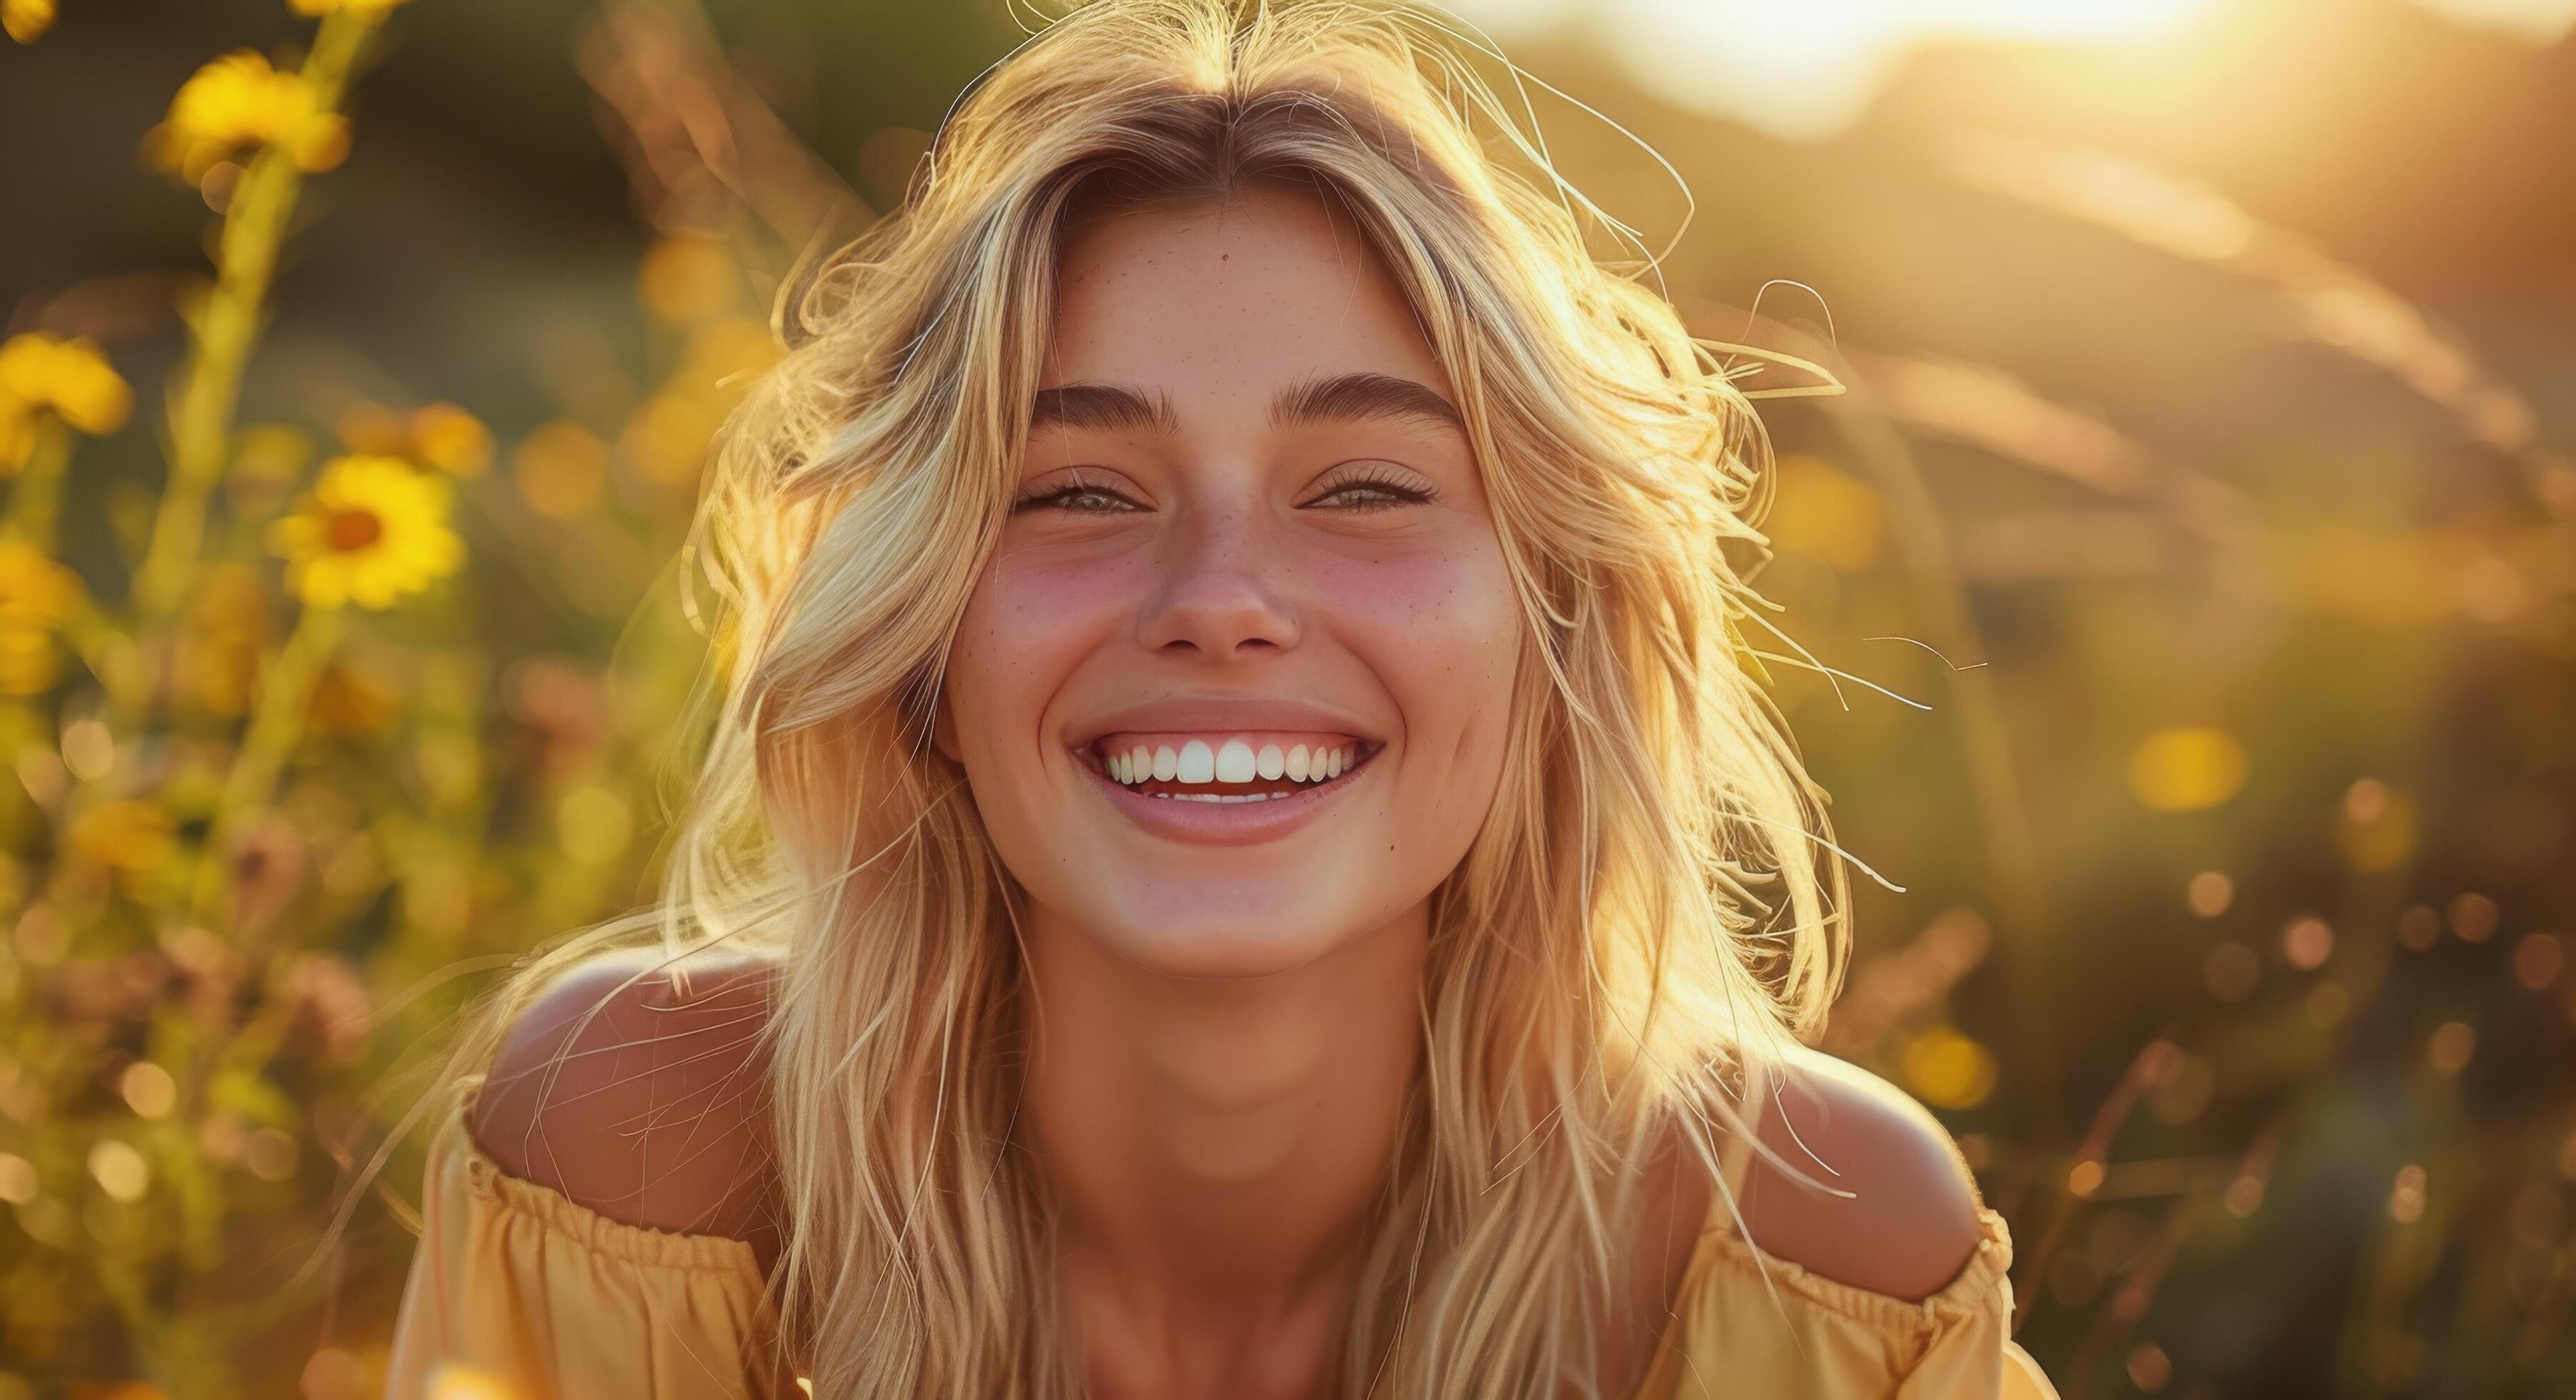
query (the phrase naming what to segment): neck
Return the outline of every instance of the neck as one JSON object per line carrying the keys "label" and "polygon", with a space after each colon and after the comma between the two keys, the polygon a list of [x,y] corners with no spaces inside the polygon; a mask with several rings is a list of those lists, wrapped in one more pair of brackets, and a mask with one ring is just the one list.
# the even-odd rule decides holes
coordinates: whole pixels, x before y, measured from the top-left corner
{"label": "neck", "polygon": [[1189,1353],[1275,1351],[1290,1332],[1308,1337],[1318,1363],[1330,1351],[1352,1292],[1398,1134],[1405,1092],[1421,1060],[1419,990],[1428,929],[1428,907],[1421,907],[1297,969],[1249,978],[1181,978],[1141,969],[1081,931],[1034,909],[1026,922],[1034,1050],[1022,1109],[1024,1129],[1059,1211],[1059,1264],[1069,1301],[1089,1332],[1113,1331],[1189,1370]]}

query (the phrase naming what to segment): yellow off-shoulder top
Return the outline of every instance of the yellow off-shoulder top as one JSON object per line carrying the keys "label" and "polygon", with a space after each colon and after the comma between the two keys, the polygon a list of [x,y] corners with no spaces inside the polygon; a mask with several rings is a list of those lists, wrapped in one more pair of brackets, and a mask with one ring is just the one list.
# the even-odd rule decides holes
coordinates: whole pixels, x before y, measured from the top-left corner
{"label": "yellow off-shoulder top", "polygon": [[[545,1186],[506,1174],[472,1139],[461,1112],[444,1123],[428,1158],[424,1229],[397,1322],[385,1400],[802,1400],[803,1386],[776,1361],[774,1317],[751,1246],[727,1237],[671,1233],[609,1220]],[[1721,1197],[1713,1203],[1677,1299],[1674,1317],[1633,1400],[1713,1400],[1717,1397],[1887,1397],[1891,1400],[2057,1400],[2049,1381],[2011,1339],[2010,1241],[2000,1215],[1981,1210],[1981,1243],[1957,1277],[1927,1300],[1907,1301],[1833,1281],[1761,1251],[1739,1233]]]}

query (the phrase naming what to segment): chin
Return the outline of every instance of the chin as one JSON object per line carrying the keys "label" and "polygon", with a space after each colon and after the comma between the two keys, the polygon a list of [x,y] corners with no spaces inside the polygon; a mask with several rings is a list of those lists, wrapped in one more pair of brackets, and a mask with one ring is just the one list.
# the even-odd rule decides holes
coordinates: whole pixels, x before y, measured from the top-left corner
{"label": "chin", "polygon": [[1218,978],[1258,977],[1289,971],[1322,957],[1364,934],[1368,923],[1347,910],[1310,907],[1300,901],[1248,900],[1238,892],[1219,902],[1197,892],[1174,891],[1117,901],[1117,909],[1089,927],[1118,957],[1144,970],[1175,977]]}

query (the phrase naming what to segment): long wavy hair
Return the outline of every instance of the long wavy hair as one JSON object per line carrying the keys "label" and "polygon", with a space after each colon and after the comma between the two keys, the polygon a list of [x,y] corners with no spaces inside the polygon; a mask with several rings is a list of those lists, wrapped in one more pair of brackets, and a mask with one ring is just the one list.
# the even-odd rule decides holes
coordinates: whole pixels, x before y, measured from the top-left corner
{"label": "long wavy hair", "polygon": [[1099,0],[1060,17],[987,72],[951,112],[903,205],[787,287],[777,317],[788,352],[726,425],[691,547],[712,583],[713,729],[656,906],[570,940],[519,970],[466,1039],[459,1064],[484,1063],[512,1017],[564,969],[613,946],[655,942],[673,958],[718,944],[759,950],[778,964],[764,1063],[784,1201],[776,1298],[793,1361],[823,1396],[1074,1396],[1083,1390],[1054,1321],[1047,1194],[1010,1141],[1028,993],[1013,929],[1018,889],[991,849],[962,772],[927,742],[956,624],[1006,517],[1052,315],[1057,250],[1071,221],[1163,200],[1209,200],[1263,181],[1315,189],[1347,210],[1403,290],[1460,398],[1526,627],[1504,772],[1472,849],[1436,891],[1420,1012],[1426,1053],[1388,1174],[1340,1362],[1343,1393],[1504,1398],[1596,1393],[1596,1324],[1639,1210],[1635,1165],[1674,1138],[1711,1168],[1766,1048],[1813,1029],[1840,976],[1847,889],[1817,790],[1745,656],[1745,623],[1766,607],[1727,553],[1759,555],[1770,451],[1721,343],[1694,338],[1633,264],[1595,258],[1573,196],[1475,70],[1486,49],[1431,12],[1376,4]]}

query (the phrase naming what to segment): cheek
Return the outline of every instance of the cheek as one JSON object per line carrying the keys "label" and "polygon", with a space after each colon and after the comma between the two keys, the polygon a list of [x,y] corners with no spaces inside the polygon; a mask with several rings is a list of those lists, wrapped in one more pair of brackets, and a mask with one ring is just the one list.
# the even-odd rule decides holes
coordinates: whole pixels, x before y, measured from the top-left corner
{"label": "cheek", "polygon": [[1405,720],[1409,763],[1452,764],[1467,778],[1496,762],[1523,625],[1499,545],[1489,539],[1461,541],[1443,550],[1370,564],[1340,606],[1356,623],[1345,631],[1392,693]]}
{"label": "cheek", "polygon": [[980,578],[972,606],[983,606],[1022,634],[1115,623],[1132,609],[1148,582],[1145,563],[1134,549],[1090,548],[1062,545],[1039,545],[1012,549],[1005,545]]}
{"label": "cheek", "polygon": [[977,583],[967,605],[949,671],[949,689],[962,747],[971,755],[1020,754],[1038,737],[1043,710],[1085,658],[1099,650],[1133,610],[1137,580],[1135,568],[1115,559],[1071,560],[1025,549],[998,555]]}

